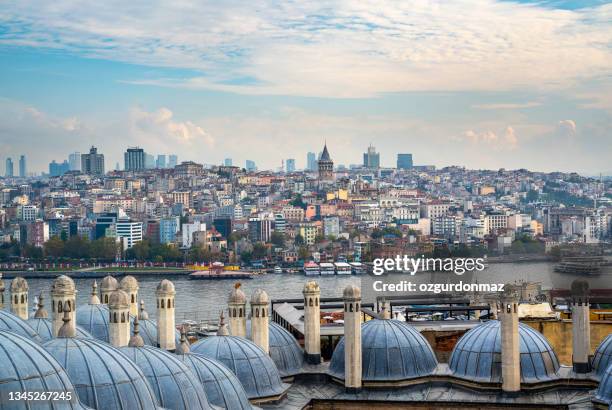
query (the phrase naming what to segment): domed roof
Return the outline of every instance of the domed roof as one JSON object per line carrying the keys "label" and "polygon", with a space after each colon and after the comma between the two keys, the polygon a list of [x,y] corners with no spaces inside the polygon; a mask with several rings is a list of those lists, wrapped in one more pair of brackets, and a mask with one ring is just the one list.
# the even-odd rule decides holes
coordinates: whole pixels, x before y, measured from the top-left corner
{"label": "domed roof", "polygon": [[[364,381],[398,381],[430,375],[437,366],[437,361],[431,347],[424,337],[413,327],[402,321],[375,319],[362,324],[362,377]],[[331,361],[329,371],[332,376],[342,379],[345,377],[345,341],[343,336],[334,351]]]}
{"label": "domed roof", "polygon": [[76,311],[76,322],[78,327],[80,327],[91,334],[95,338],[107,342],[109,341],[109,317],[110,313],[107,305],[99,304],[80,305]]}
{"label": "domed roof", "polygon": [[70,293],[75,291],[75,284],[73,280],[69,277],[65,275],[59,275],[53,282],[51,288],[51,293],[66,293],[66,292]]}
{"label": "domed roof", "polygon": [[[496,320],[491,320],[476,327],[465,333],[457,343],[452,353],[449,363],[449,367],[455,376],[472,380],[497,383],[501,381],[501,337],[500,322]],[[558,370],[560,366],[557,357],[549,343],[543,335],[527,325],[519,322],[520,356],[521,380],[525,382],[531,382],[556,379]]]}
{"label": "domed roof", "polygon": [[174,355],[160,349],[149,346],[141,347],[124,347],[120,349],[128,358],[138,365],[145,375],[157,398],[162,407],[175,410],[182,409],[210,409],[211,407],[201,384],[195,376],[191,369]]}
{"label": "domed roof", "polygon": [[[142,338],[145,345],[157,347],[157,340],[158,328],[156,322],[152,320],[148,319],[139,319],[139,334]],[[175,343],[177,347],[180,343],[180,332],[177,330],[175,330]],[[133,320],[131,326],[133,332]]]}
{"label": "domed roof", "polygon": [[228,301],[229,304],[246,304],[246,300],[247,300],[245,293],[240,289],[240,283],[236,283],[234,287],[229,296]]}
{"label": "domed roof", "polygon": [[175,292],[175,288],[174,284],[170,281],[166,279],[163,279],[158,285],[155,292],[173,293]]}
{"label": "domed roof", "polygon": [[111,293],[110,297],[108,302],[109,308],[129,308],[129,297],[126,292],[120,289],[117,289]]}
{"label": "domed roof", "polygon": [[[0,397],[7,399],[10,392],[46,391],[71,392],[71,400],[62,401],[58,408],[67,409],[86,409],[79,400],[74,387],[67,373],[57,361],[39,345],[13,332],[0,330],[0,364]],[[15,402],[12,408],[23,409],[36,408],[38,402]]]}
{"label": "domed roof", "polygon": [[[53,338],[53,324],[51,319],[47,318],[31,318],[26,321],[34,330],[39,335],[43,343]],[[91,334],[80,327],[76,325],[76,338],[94,338]]]}
{"label": "domed roof", "polygon": [[612,333],[605,338],[597,348],[594,355],[593,362],[593,369],[595,370],[598,377],[601,378],[608,366],[612,365]]}
{"label": "domed roof", "polygon": [[262,289],[256,289],[251,298],[251,304],[268,304],[269,302],[269,298],[266,292]]}
{"label": "domed roof", "polygon": [[42,343],[42,339],[40,337],[36,332],[26,321],[15,315],[5,310],[0,310],[0,330],[6,330],[14,332],[31,340],[38,343]]}
{"label": "domed roof", "polygon": [[27,292],[29,288],[29,286],[26,280],[22,277],[15,277],[11,282],[10,290],[12,293],[15,292]]}
{"label": "domed roof", "polygon": [[120,288],[125,291],[134,291],[139,289],[139,285],[138,282],[134,276],[128,275],[123,278],[120,282]]}
{"label": "domed roof", "polygon": [[343,292],[343,296],[344,298],[353,299],[360,298],[361,296],[361,292],[360,288],[355,285],[350,284],[345,288]]}
{"label": "domed roof", "polygon": [[201,340],[192,345],[191,351],[219,361],[225,365],[237,376],[244,388],[249,399],[263,398],[282,395],[289,386],[282,383],[278,370],[272,360],[259,346],[245,338],[233,336],[213,336]]}
{"label": "domed roof", "polygon": [[135,410],[139,409],[148,410],[158,406],[157,399],[142,370],[117,349],[96,339],[56,338],[46,342],[43,346],[60,364],[67,372],[76,389],[78,396],[83,403],[93,408],[100,409]]}
{"label": "domed roof", "polygon": [[198,377],[211,404],[227,409],[246,410],[251,410],[252,406],[248,400],[247,395],[240,382],[232,371],[218,361],[211,359],[199,354],[189,353],[182,355],[177,355],[177,357],[190,367],[194,374]]}
{"label": "domed roof", "polygon": [[109,275],[105,277],[104,277],[102,281],[101,280],[100,289],[103,291],[110,291],[115,290],[119,288],[119,285],[117,279]]}
{"label": "domed roof", "polygon": [[312,292],[320,292],[320,288],[317,282],[315,281],[308,281],[304,286],[303,292],[309,293]]}
{"label": "domed roof", "polygon": [[[304,361],[304,353],[297,341],[291,333],[275,322],[269,322],[269,352],[270,356],[276,365],[279,371],[281,377],[285,377],[292,376],[300,372]],[[251,326],[250,319],[247,323],[247,337],[251,340]]]}
{"label": "domed roof", "polygon": [[609,365],[606,370],[602,373],[600,383],[596,392],[594,400],[595,402],[604,403],[612,407],[612,365]]}

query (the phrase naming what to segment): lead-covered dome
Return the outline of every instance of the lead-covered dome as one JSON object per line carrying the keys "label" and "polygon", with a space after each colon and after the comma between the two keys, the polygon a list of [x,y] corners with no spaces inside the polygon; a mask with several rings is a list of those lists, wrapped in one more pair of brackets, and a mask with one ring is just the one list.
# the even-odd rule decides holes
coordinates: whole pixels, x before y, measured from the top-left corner
{"label": "lead-covered dome", "polygon": [[235,374],[243,386],[249,399],[263,399],[279,397],[290,387],[281,381],[278,369],[270,357],[256,344],[245,338],[233,336],[213,336],[201,340],[192,345],[191,351],[221,362]]}
{"label": "lead-covered dome", "polygon": [[[402,321],[375,319],[362,324],[362,381],[380,382],[387,381],[400,381],[429,375],[435,370],[437,363],[434,352],[425,338],[413,327]],[[341,379],[345,378],[345,341],[343,336],[333,353],[330,365],[329,372],[332,376]]]}
{"label": "lead-covered dome", "polygon": [[124,347],[119,350],[140,367],[147,379],[162,407],[174,410],[188,410],[211,409],[203,387],[189,367],[175,356],[163,350],[149,346],[140,347]]}
{"label": "lead-covered dome", "polygon": [[[55,402],[58,409],[86,409],[79,400],[74,387],[66,372],[54,358],[39,345],[29,339],[10,331],[0,330],[0,364],[0,397],[8,401],[9,393],[41,392],[46,391],[62,392],[71,394],[70,400],[62,400]],[[10,409],[28,409],[35,408],[42,402],[14,401],[11,405]]]}
{"label": "lead-covered dome", "polygon": [[228,304],[237,304],[242,305],[246,304],[247,299],[245,293],[240,289],[241,285],[240,283],[236,283],[234,286],[233,290],[232,290],[228,299]]}
{"label": "lead-covered dome", "polygon": [[0,330],[6,330],[11,331],[38,343],[42,343],[42,339],[40,337],[36,332],[26,321],[15,315],[5,310],[0,310]]}
{"label": "lead-covered dome", "polygon": [[80,327],[92,335],[95,338],[107,342],[109,341],[109,315],[110,315],[108,306],[104,304],[90,304],[86,305],[78,306],[76,313],[76,323],[78,327]]}
{"label": "lead-covered dome", "polygon": [[120,285],[119,285],[121,289],[127,292],[130,291],[135,291],[139,289],[139,285],[137,280],[134,276],[130,275],[126,275],[120,282]]}
{"label": "lead-covered dome", "polygon": [[[150,319],[139,319],[139,333],[143,340],[145,345],[154,346],[156,348],[157,344],[158,326],[157,326],[156,322]],[[177,330],[175,330],[175,345],[179,347],[180,341],[180,332]],[[133,322],[133,318],[131,321],[131,326],[132,332],[134,327]]]}
{"label": "lead-covered dome", "polygon": [[600,383],[596,392],[595,397],[593,401],[597,403],[602,403],[611,407],[612,407],[612,365],[609,365],[606,370],[602,373]]}
{"label": "lead-covered dome", "polygon": [[[453,374],[457,377],[476,381],[496,383],[501,382],[501,337],[500,322],[496,320],[491,320],[476,327],[465,333],[457,343],[453,351],[449,362],[449,366]],[[521,382],[534,382],[551,380],[558,378],[557,372],[560,366],[558,359],[549,343],[543,335],[527,325],[519,323]]]}
{"label": "lead-covered dome", "polygon": [[[53,339],[53,324],[51,319],[45,318],[31,318],[26,321],[34,330],[40,337],[43,342]],[[92,338],[93,336],[88,332],[76,325],[76,338]]]}
{"label": "lead-covered dome", "polygon": [[29,286],[26,280],[22,277],[15,277],[11,282],[10,289],[11,293],[27,292],[29,290]]}
{"label": "lead-covered dome", "polygon": [[196,353],[188,353],[176,356],[190,367],[201,383],[211,404],[227,409],[236,410],[251,410],[252,407],[248,399],[247,394],[234,373],[224,365],[217,361]]}
{"label": "lead-covered dome", "polygon": [[95,409],[134,410],[149,410],[158,407],[157,399],[145,376],[138,366],[117,349],[103,342],[93,339],[57,338],[46,342],[43,346],[60,364],[67,372],[82,402]]}
{"label": "lead-covered dome", "polygon": [[593,368],[600,379],[608,367],[608,366],[612,365],[612,333],[605,338],[597,348],[594,355],[593,362]]}
{"label": "lead-covered dome", "polygon": [[[304,353],[297,341],[291,333],[275,322],[269,322],[269,352],[270,356],[276,365],[281,377],[286,377],[293,376],[300,372],[304,361]],[[250,321],[247,321],[247,337],[251,340],[251,328]]]}

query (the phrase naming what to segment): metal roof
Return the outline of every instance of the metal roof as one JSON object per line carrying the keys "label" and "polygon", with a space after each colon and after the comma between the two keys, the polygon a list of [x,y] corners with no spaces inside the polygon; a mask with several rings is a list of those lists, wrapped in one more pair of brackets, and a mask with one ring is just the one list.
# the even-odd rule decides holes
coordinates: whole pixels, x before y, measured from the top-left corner
{"label": "metal roof", "polygon": [[40,337],[36,332],[26,321],[15,315],[5,310],[0,310],[0,330],[6,330],[14,332],[38,343],[42,343],[42,339]]}
{"label": "metal roof", "polygon": [[[304,353],[297,341],[292,334],[278,324],[270,321],[269,326],[269,354],[279,370],[281,377],[285,377],[292,376],[300,372],[304,361]],[[247,323],[247,337],[251,340],[251,326],[250,319]]]}
{"label": "metal roof", "polygon": [[612,364],[603,372],[600,383],[595,395],[595,401],[606,403],[612,407]]}
{"label": "metal roof", "polygon": [[593,368],[596,372],[597,376],[600,378],[602,377],[605,371],[612,363],[612,333],[605,338],[597,348],[594,355],[593,362]]}
{"label": "metal roof", "polygon": [[[41,338],[42,342],[45,342],[53,338],[53,324],[51,319],[47,318],[31,318],[27,320],[27,322]],[[76,338],[92,338],[93,336],[88,332],[76,325]]]}

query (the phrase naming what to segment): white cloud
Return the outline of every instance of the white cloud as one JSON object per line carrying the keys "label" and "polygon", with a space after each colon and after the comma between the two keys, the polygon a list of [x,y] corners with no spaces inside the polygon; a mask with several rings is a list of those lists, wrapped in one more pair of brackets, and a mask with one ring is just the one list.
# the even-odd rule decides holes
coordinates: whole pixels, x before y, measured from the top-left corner
{"label": "white cloud", "polygon": [[576,130],[577,132],[575,121],[571,120],[561,120],[558,124],[558,128],[560,132],[563,136],[567,136],[572,137],[576,135]]}
{"label": "white cloud", "polygon": [[167,141],[170,146],[174,144],[194,145],[195,144],[210,147],[214,144],[214,140],[211,135],[206,132],[199,126],[190,121],[184,121],[182,122],[173,120],[173,112],[167,108],[163,107],[153,112],[148,112],[138,108],[134,108],[131,113],[131,127],[136,137],[147,139],[158,139],[163,141]]}
{"label": "white cloud", "polygon": [[487,130],[479,132],[472,130],[465,131],[459,135],[451,138],[453,140],[459,142],[468,142],[473,145],[484,145],[496,151],[509,150],[513,150],[517,148],[518,144],[518,140],[514,128],[510,126],[507,126],[501,135],[493,131]]}
{"label": "white cloud", "polygon": [[539,102],[533,101],[532,102],[518,103],[499,103],[479,104],[473,105],[472,108],[480,109],[485,110],[509,110],[531,108],[543,105]]}

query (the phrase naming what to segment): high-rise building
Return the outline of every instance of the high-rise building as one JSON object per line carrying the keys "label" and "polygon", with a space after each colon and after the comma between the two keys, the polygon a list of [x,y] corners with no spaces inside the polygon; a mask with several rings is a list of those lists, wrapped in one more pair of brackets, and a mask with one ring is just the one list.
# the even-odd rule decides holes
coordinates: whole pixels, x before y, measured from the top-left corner
{"label": "high-rise building", "polygon": [[69,170],[72,171],[80,171],[81,169],[81,154],[78,152],[74,152],[70,154],[69,155],[68,161],[69,165]]}
{"label": "high-rise building", "polygon": [[103,175],[105,171],[104,170],[104,154],[98,154],[96,147],[92,146],[90,149],[89,154],[81,154],[81,172],[85,174],[92,175]]}
{"label": "high-rise building", "polygon": [[316,158],[316,154],[313,152],[308,152],[307,155],[307,167],[306,167],[308,171],[314,171],[317,169],[317,165],[316,162],[317,162]]}
{"label": "high-rise building", "polygon": [[19,164],[19,176],[21,177],[25,177],[27,176],[26,159],[25,155],[21,155],[20,157]]}
{"label": "high-rise building", "polygon": [[245,163],[245,169],[250,172],[258,170],[257,169],[255,162],[251,160],[246,160]]}
{"label": "high-rise building", "polygon": [[413,161],[412,154],[407,153],[405,154],[397,154],[397,168],[400,169],[411,169],[413,166]]}
{"label": "high-rise building", "polygon": [[286,172],[289,173],[295,172],[295,159],[287,159],[286,162]]}
{"label": "high-rise building", "polygon": [[324,181],[330,181],[334,179],[333,162],[329,154],[326,144],[325,143],[323,151],[319,159],[318,164],[318,168],[319,180]]}
{"label": "high-rise building", "polygon": [[156,161],[154,155],[150,154],[145,154],[145,168],[148,169],[152,169],[156,168]]}
{"label": "high-rise building", "polygon": [[167,244],[175,242],[177,234],[180,229],[180,220],[178,216],[163,218],[159,221],[159,241],[163,244]]}
{"label": "high-rise building", "polygon": [[166,168],[166,155],[161,154],[157,156],[156,167],[160,169]]}
{"label": "high-rise building", "polygon": [[142,241],[143,235],[143,223],[141,222],[132,221],[128,218],[121,218],[116,221],[115,226],[115,232],[117,237],[121,239],[125,249],[129,249],[135,244]]}
{"label": "high-rise building", "polygon": [[6,160],[6,167],[5,176],[8,177],[13,177],[14,175],[14,165],[12,159],[13,158],[8,157]]}
{"label": "high-rise building", "polygon": [[368,148],[366,153],[363,154],[363,165],[365,168],[378,169],[380,166],[380,154],[376,152],[376,150],[374,146],[370,144]]}
{"label": "high-rise building", "polygon": [[232,221],[231,217],[219,217],[214,219],[214,223],[213,223],[215,230],[217,230],[223,237],[227,239],[232,232]]}
{"label": "high-rise building", "polygon": [[168,158],[168,168],[174,168],[178,163],[178,156],[173,154],[170,154]]}
{"label": "high-rise building", "polygon": [[65,160],[64,159],[63,163],[57,163],[54,159],[49,165],[49,174],[51,177],[55,177],[60,176],[64,174],[70,170],[69,162]]}
{"label": "high-rise building", "polygon": [[233,163],[232,158],[225,158],[224,162],[224,166],[232,166]]}
{"label": "high-rise building", "polygon": [[145,169],[145,154],[143,149],[138,147],[130,147],[124,154],[124,171],[140,171]]}

